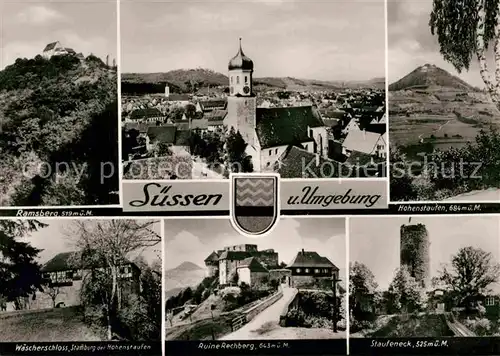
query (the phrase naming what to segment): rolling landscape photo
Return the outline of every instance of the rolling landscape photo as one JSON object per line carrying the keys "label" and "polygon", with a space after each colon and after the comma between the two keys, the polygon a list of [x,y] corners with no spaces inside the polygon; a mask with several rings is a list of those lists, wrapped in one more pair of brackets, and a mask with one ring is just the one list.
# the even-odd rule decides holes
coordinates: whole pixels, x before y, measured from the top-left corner
{"label": "rolling landscape photo", "polygon": [[116,1],[93,2],[84,0],[79,2],[53,2],[49,3],[27,2],[9,2],[2,4],[2,49],[0,63],[0,206],[58,206],[119,205],[118,186],[118,105],[116,52],[117,40]]}
{"label": "rolling landscape photo", "polygon": [[[485,48],[476,45],[475,40],[482,38],[479,30],[465,26],[467,16],[459,18],[458,2],[454,13],[453,6],[444,6],[441,0],[428,0],[419,2],[405,1],[392,1],[388,2],[389,80],[389,111],[390,115],[389,132],[391,170],[390,181],[390,201],[499,201],[500,195],[498,175],[500,171],[498,156],[499,148],[500,108],[495,89],[488,78],[493,76],[495,64],[492,48],[494,40],[485,42]],[[457,26],[462,30],[455,33],[449,29]],[[480,25],[481,19],[480,15],[475,24]],[[496,79],[500,80],[497,72]]]}
{"label": "rolling landscape photo", "polygon": [[165,219],[165,269],[164,274],[166,318],[165,322],[167,342],[174,340],[279,340],[310,339],[346,339],[345,218],[314,221],[303,219],[283,219],[274,231],[264,239],[252,239],[238,234],[227,219],[200,220],[186,227],[186,220]]}
{"label": "rolling landscape photo", "polygon": [[[138,29],[123,25],[121,34],[122,92],[122,151],[124,179],[226,179],[231,172],[277,172],[285,178],[386,177],[387,145],[385,103],[384,1],[326,2],[309,4],[291,1],[271,2],[227,2],[215,9],[210,1],[182,3],[124,3],[121,10],[124,23],[148,21],[148,25]],[[299,24],[291,19],[299,16],[303,19]],[[335,14],[334,22],[329,14]]]}
{"label": "rolling landscape photo", "polygon": [[0,323],[0,342],[52,342],[125,341],[159,342],[161,338],[162,283],[161,276],[161,242],[159,221],[112,219],[102,220],[88,219],[74,220],[70,219],[62,220],[51,219],[29,220],[4,219],[0,221]]}

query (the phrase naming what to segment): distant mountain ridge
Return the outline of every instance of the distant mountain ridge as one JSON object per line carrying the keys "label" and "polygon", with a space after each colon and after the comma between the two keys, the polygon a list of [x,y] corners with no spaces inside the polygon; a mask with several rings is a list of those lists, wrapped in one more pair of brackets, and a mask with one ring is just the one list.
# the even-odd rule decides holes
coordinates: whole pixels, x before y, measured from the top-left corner
{"label": "distant mountain ridge", "polygon": [[194,263],[190,262],[183,262],[178,266],[168,271],[195,271],[202,270],[204,269]]}
{"label": "distant mountain ridge", "polygon": [[[221,73],[208,69],[199,68],[197,69],[179,69],[166,72],[150,73],[122,73],[122,82],[138,84],[154,84],[167,83],[180,91],[189,91],[192,85],[196,84],[199,88],[211,86],[227,86],[229,81],[228,77]],[[386,86],[384,78],[375,78],[364,81],[328,81],[305,79],[301,79],[290,77],[263,77],[261,78],[254,78],[254,85],[259,87],[259,85],[286,90],[297,90],[314,89],[319,90],[323,89],[360,88],[378,88],[382,89]]]}
{"label": "distant mountain ridge", "polygon": [[414,70],[399,80],[389,85],[389,90],[392,91],[417,89],[438,88],[444,88],[468,91],[477,91],[478,89],[472,86],[463,80],[451,74],[445,70],[432,64],[425,64],[425,65],[418,67]]}

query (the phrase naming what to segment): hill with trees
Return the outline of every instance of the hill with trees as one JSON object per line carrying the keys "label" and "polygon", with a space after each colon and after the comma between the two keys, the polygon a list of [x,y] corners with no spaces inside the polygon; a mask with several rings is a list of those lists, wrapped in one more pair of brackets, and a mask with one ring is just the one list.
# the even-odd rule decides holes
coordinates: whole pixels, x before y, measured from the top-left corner
{"label": "hill with trees", "polygon": [[101,205],[118,203],[118,149],[117,145],[118,135],[117,75],[116,68],[107,66],[102,60],[92,54],[82,60],[73,55],[57,56],[46,59],[39,55],[32,59],[20,58],[0,72],[0,121],[1,125],[0,140],[0,206],[18,206]]}

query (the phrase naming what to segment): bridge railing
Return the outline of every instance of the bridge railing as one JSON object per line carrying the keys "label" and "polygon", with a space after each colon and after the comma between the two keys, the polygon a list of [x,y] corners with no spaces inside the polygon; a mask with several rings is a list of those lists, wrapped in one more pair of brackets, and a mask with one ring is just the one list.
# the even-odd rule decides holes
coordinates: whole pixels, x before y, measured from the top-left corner
{"label": "bridge railing", "polygon": [[235,317],[231,321],[231,327],[233,332],[237,330],[250,321],[257,315],[259,314],[277,301],[282,298],[283,294],[282,290],[278,290],[276,293],[254,306]]}
{"label": "bridge railing", "polygon": [[241,328],[246,322],[246,318],[245,314],[242,314],[237,316],[231,320],[231,331],[233,332]]}

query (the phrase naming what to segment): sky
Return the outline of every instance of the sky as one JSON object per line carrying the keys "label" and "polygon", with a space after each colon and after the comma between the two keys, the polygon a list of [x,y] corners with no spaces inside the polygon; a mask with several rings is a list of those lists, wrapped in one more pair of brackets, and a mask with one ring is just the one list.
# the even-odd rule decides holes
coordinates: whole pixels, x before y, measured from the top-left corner
{"label": "sky", "polygon": [[[496,216],[428,216],[424,217],[413,216],[410,224],[424,223],[429,233],[430,248],[431,277],[437,276],[443,265],[449,263],[452,257],[462,247],[472,246],[491,253],[500,264],[500,218]],[[386,290],[393,278],[395,270],[399,268],[400,244],[400,226],[409,222],[408,216],[401,217],[358,217],[350,218],[349,226],[349,248],[350,262],[362,262],[372,271],[381,290]]]}
{"label": "sky", "polygon": [[[45,219],[41,218],[36,220],[49,225],[19,240],[29,242],[32,246],[43,250],[39,255],[39,261],[42,265],[59,253],[66,252],[76,251],[77,249],[75,245],[72,225],[75,220],[69,219]],[[161,243],[157,246],[147,248],[136,252],[129,256],[131,260],[139,255],[143,256],[147,263],[151,264],[156,260],[161,258]],[[161,233],[161,225],[159,221],[152,226],[153,231],[160,235]],[[87,221],[95,221],[95,219],[87,219]]]}
{"label": "sky", "polygon": [[217,1],[152,2],[122,0],[121,5],[121,63],[123,72],[165,72],[176,69],[207,68],[226,74],[228,61],[238,52],[238,38],[242,36],[243,52],[254,61],[255,77],[282,77],[287,76],[305,79],[330,80],[364,80],[385,76],[385,29],[383,0],[331,0],[294,2],[290,0],[259,1],[255,0]]}
{"label": "sky", "polygon": [[184,262],[191,262],[204,268],[204,260],[212,251],[239,244],[256,244],[260,250],[273,248],[278,253],[279,261],[289,263],[301,249],[308,251],[316,251],[321,255],[330,259],[341,271],[345,271],[346,261],[345,218],[298,218],[294,219],[286,218],[281,218],[278,224],[270,234],[262,237],[246,237],[238,233],[232,226],[228,219],[165,219],[165,270],[172,269]]}
{"label": "sky", "polygon": [[10,65],[19,57],[32,58],[43,51],[46,44],[59,40],[63,46],[73,48],[77,53],[82,52],[85,56],[91,53],[103,59],[109,54],[110,62],[116,57],[117,49],[117,9],[116,0],[80,0],[76,1],[70,0],[58,0],[57,2],[25,0],[1,0],[0,5],[1,33],[0,32],[2,50],[0,68]]}
{"label": "sky", "polygon": [[[484,84],[480,76],[477,60],[474,59],[469,71],[460,74],[455,70],[453,66],[444,60],[439,52],[439,45],[436,37],[432,36],[429,25],[430,14],[432,10],[432,0],[388,0],[388,65],[389,69],[388,74],[388,82],[392,83],[400,79],[412,71],[419,66],[426,64],[434,64],[461,78],[472,85],[483,88]],[[489,59],[492,60],[492,54]]]}

